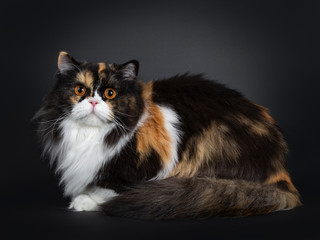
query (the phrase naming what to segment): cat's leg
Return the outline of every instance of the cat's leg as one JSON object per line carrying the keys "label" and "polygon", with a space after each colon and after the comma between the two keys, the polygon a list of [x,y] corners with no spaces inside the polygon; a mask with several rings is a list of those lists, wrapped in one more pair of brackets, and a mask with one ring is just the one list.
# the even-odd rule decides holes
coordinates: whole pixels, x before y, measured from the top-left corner
{"label": "cat's leg", "polygon": [[72,201],[69,207],[71,209],[73,209],[77,211],[99,211],[100,209],[100,205],[110,200],[114,197],[118,195],[114,190],[110,189],[103,188],[97,187],[90,187],[83,193],[75,197]]}

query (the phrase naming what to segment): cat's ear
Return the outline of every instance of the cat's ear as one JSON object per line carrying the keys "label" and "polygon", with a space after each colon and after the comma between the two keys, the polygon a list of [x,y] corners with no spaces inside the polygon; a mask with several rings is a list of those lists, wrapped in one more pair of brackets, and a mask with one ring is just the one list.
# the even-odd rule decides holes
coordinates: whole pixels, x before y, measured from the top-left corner
{"label": "cat's ear", "polygon": [[60,72],[60,73],[64,74],[71,70],[76,70],[79,64],[76,60],[72,58],[73,57],[66,52],[62,51],[59,53],[58,62],[58,68]]}
{"label": "cat's ear", "polygon": [[132,60],[120,65],[113,65],[122,75],[125,79],[132,80],[136,79],[137,75],[138,75],[139,67],[139,62],[136,60]]}

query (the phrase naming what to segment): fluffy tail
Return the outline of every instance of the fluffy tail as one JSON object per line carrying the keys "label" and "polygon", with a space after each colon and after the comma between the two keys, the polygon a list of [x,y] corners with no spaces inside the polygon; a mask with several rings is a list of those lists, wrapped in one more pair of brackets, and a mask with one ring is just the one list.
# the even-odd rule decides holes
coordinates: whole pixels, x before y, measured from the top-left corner
{"label": "fluffy tail", "polygon": [[142,219],[153,219],[157,220],[162,219],[197,218],[204,218],[212,216],[244,216],[269,213],[273,211],[290,209],[295,207],[301,205],[298,192],[294,190],[284,189],[280,189],[277,184],[272,184],[268,185],[240,180],[229,180],[205,178],[193,178],[189,179],[170,178],[162,180],[146,182],[116,197],[102,206],[102,210],[108,215],[119,216]]}

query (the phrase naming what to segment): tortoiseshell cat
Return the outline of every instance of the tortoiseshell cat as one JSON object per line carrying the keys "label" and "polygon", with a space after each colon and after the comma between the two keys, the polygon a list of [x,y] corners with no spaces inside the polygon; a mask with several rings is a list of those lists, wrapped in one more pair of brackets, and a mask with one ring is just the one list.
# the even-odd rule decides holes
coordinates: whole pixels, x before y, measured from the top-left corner
{"label": "tortoiseshell cat", "polygon": [[144,219],[200,218],[214,216],[243,216],[268,213],[272,211],[290,209],[300,205],[299,194],[291,181],[285,166],[285,158],[287,147],[279,128],[264,108],[251,102],[241,94],[222,85],[205,79],[200,75],[182,75],[163,80],[144,83],[136,80],[139,65],[138,61],[130,61],[122,65],[114,64],[78,62],[65,52],[61,52],[58,59],[58,69],[55,86],[46,98],[36,117],[39,121],[39,130],[44,146],[44,152],[48,154],[61,178],[61,183],[64,188],[64,195],[71,198],[70,208],[79,211],[102,211],[109,215],[122,216]]}

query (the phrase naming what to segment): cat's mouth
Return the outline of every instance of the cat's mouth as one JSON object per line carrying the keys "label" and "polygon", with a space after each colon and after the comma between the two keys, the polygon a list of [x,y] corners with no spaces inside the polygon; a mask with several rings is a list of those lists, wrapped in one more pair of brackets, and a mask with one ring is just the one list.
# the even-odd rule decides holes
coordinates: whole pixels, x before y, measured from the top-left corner
{"label": "cat's mouth", "polygon": [[79,122],[86,125],[90,126],[101,127],[113,122],[111,116],[108,115],[110,114],[105,114],[98,111],[93,110],[86,114],[72,114],[74,119]]}
{"label": "cat's mouth", "polygon": [[90,125],[95,125],[106,124],[112,122],[112,120],[110,116],[105,116],[104,114],[100,114],[93,110],[92,111],[92,112],[86,116],[86,117],[81,120],[84,121]]}
{"label": "cat's mouth", "polygon": [[76,120],[87,125],[94,126],[102,126],[113,121],[113,113],[109,107],[105,104],[103,104],[103,102],[94,101],[94,99],[89,100],[91,101],[86,100],[76,104],[72,110],[72,117]]}

